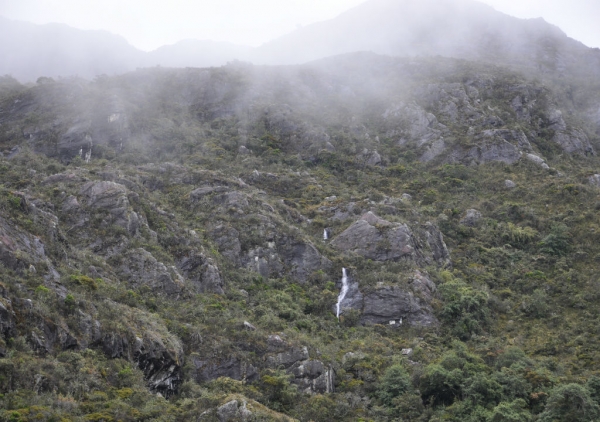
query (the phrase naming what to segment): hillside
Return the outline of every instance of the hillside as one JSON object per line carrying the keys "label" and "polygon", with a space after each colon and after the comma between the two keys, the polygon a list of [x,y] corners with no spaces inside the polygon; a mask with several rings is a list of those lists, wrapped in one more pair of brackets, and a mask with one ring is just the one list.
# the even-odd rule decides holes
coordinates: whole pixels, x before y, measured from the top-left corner
{"label": "hillside", "polygon": [[357,52],[298,66],[255,66],[239,63],[212,69],[149,69],[88,81],[80,79],[43,80],[29,88],[6,76],[0,82],[0,281],[0,417],[4,420],[288,420],[463,421],[596,420],[600,416],[597,269],[599,256],[600,126],[597,83],[533,79],[508,68],[456,59],[404,59]]}

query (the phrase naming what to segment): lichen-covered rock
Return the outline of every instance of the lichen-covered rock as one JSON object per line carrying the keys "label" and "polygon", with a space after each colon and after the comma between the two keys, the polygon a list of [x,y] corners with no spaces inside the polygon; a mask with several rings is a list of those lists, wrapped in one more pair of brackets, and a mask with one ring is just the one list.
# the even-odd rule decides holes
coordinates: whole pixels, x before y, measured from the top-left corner
{"label": "lichen-covered rock", "polygon": [[120,315],[119,328],[111,327],[102,327],[102,336],[95,344],[99,345],[106,355],[111,358],[123,358],[135,362],[138,368],[142,370],[149,387],[152,391],[159,392],[167,397],[175,393],[181,381],[181,368],[184,362],[184,354],[182,345],[179,339],[168,331],[161,320],[156,316],[140,310],[106,300],[100,312],[104,315]]}
{"label": "lichen-covered rock", "polygon": [[222,377],[226,377],[240,381],[253,382],[257,380],[259,375],[258,370],[252,365],[237,358],[233,357],[218,360],[212,359],[204,359],[197,356],[192,356],[192,362],[195,368],[194,379],[200,383],[207,382]]}
{"label": "lichen-covered rock", "polygon": [[573,129],[569,129],[563,118],[562,112],[557,109],[550,109],[547,114],[549,129],[554,130],[555,132],[553,139],[565,152],[572,154],[574,153],[586,155],[595,155],[595,152],[587,135],[582,130],[574,128]]}
{"label": "lichen-covered rock", "polygon": [[198,293],[207,293],[224,294],[224,285],[218,267],[209,259],[198,253],[195,252],[182,259],[179,263],[179,268],[183,273],[191,282],[193,286]]}
{"label": "lichen-covered rock", "polygon": [[131,284],[135,286],[147,286],[154,291],[164,293],[170,295],[176,295],[182,292],[184,285],[184,280],[174,267],[167,267],[161,262],[157,261],[151,253],[142,248],[138,248],[127,252],[124,256],[118,269],[118,273]]}
{"label": "lichen-covered rock", "polygon": [[105,210],[110,214],[111,218],[107,223],[111,223],[125,228],[132,236],[137,234],[140,227],[140,217],[131,209],[127,194],[128,190],[124,185],[109,181],[101,181],[99,182],[91,182],[87,183],[80,189],[80,193],[84,198],[84,202],[89,208]]}
{"label": "lichen-covered rock", "polygon": [[468,211],[467,209],[465,216],[460,220],[460,224],[467,226],[472,227],[476,226],[482,218],[482,213],[477,210],[473,209],[469,209]]}
{"label": "lichen-covered rock", "polygon": [[546,163],[544,159],[537,155],[530,153],[526,154],[525,153],[525,158],[529,161],[547,170],[549,167]]}
{"label": "lichen-covered rock", "polygon": [[[330,393],[334,391],[334,372],[332,368],[328,368],[320,361],[310,359],[307,347],[291,347],[277,337],[278,342],[275,349],[284,349],[284,351],[271,356],[267,356],[266,362],[268,367],[273,368],[283,368],[289,373],[293,375],[292,382],[300,387],[300,389],[306,393]],[[270,344],[275,340],[270,339]]]}
{"label": "lichen-covered rock", "polygon": [[376,261],[397,261],[403,259],[411,260],[419,265],[436,264],[442,266],[450,264],[449,254],[440,231],[432,224],[426,224],[413,231],[407,224],[391,223],[378,217],[373,212],[369,212],[332,240],[331,245],[340,251],[354,253]]}
{"label": "lichen-covered rock", "polygon": [[247,408],[247,404],[246,401],[231,400],[233,401],[228,402],[217,408],[217,417],[220,422],[238,421],[245,422],[250,421],[253,415]]}

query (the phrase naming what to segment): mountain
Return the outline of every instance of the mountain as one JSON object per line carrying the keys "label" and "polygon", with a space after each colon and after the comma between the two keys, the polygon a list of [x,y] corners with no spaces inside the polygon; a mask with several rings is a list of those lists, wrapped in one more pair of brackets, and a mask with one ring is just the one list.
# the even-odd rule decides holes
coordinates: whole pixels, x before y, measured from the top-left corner
{"label": "mountain", "polygon": [[[501,45],[506,63],[475,48],[468,27],[456,28],[458,43],[428,40],[425,44],[449,50],[461,44],[473,57],[400,57],[364,51],[333,55],[297,65],[261,66],[234,60],[221,67],[193,68],[150,67],[92,78],[41,78],[26,86],[11,76],[0,77],[0,421],[383,421],[600,421],[599,271],[600,250],[600,79],[594,76],[595,53],[540,21],[532,21],[535,28],[522,47]],[[172,60],[169,49],[210,57],[213,43],[189,41],[159,52],[163,60]],[[452,12],[503,20],[486,6],[460,11],[452,1]],[[519,62],[547,40],[553,54]],[[363,15],[381,5],[379,21],[397,4],[371,1]],[[223,46],[225,59],[235,47]],[[397,3],[417,9],[420,3]]]}
{"label": "mountain", "polygon": [[103,74],[113,75],[141,67],[161,66],[168,67],[196,67],[219,66],[234,60],[248,61],[259,64],[298,64],[339,54],[361,51],[367,51],[399,57],[429,57],[440,56],[482,61],[508,66],[540,75],[573,75],[584,78],[597,78],[600,74],[600,50],[588,48],[567,36],[558,28],[540,19],[523,20],[508,16],[474,0],[369,0],[333,19],[303,27],[257,48],[246,47],[222,42],[186,40],[146,53],[134,48],[122,38],[103,31],[82,31],[62,25],[36,25],[0,19],[0,36],[4,40],[0,52],[5,59],[0,66],[0,73],[12,75],[23,81],[34,81],[40,76],[54,77],[75,75],[88,79]]}
{"label": "mountain", "polygon": [[600,68],[600,51],[589,49],[579,42],[569,38],[558,28],[540,19],[519,19],[503,14],[480,2],[469,0],[369,0],[331,20],[308,25],[259,47],[255,55],[257,63],[282,64],[297,64],[338,54],[359,51],[371,51],[376,53],[402,57],[409,56],[439,56],[477,60],[529,69],[557,72],[577,70],[583,62],[587,72],[592,70],[597,76]]}
{"label": "mountain", "polygon": [[190,39],[179,42],[175,44],[161,47],[147,54],[144,60],[145,66],[154,66],[158,65],[166,67],[203,67],[220,66],[234,60],[247,60],[251,55],[253,48],[224,42],[204,41]]}
{"label": "mountain", "polygon": [[[0,404],[2,419],[141,420],[395,420],[409,416],[413,420],[531,420],[594,420],[600,413],[597,391],[600,356],[597,331],[598,218],[600,126],[585,110],[600,103],[599,85],[560,85],[487,63],[445,58],[400,58],[355,52],[296,66],[256,66],[237,61],[219,68],[151,68],[89,81],[78,79],[44,80],[27,88],[8,76],[0,79]],[[567,399],[573,391],[581,398],[574,404]]]}
{"label": "mountain", "polygon": [[83,31],[60,24],[37,25],[0,18],[0,37],[3,41],[0,45],[0,75],[11,74],[23,81],[35,81],[38,77],[77,76],[90,79],[102,74],[117,74],[132,70],[140,63],[143,53],[132,46],[123,38],[104,31]]}
{"label": "mountain", "polygon": [[133,47],[123,38],[105,31],[95,31],[81,30],[60,24],[37,25],[0,18],[0,55],[3,59],[0,65],[0,75],[11,75],[24,82],[34,82],[40,77],[66,77],[75,76],[87,79],[92,79],[100,75],[114,75],[134,70],[139,67],[163,66],[168,67],[196,67],[219,66],[233,60],[243,60],[249,57],[252,48],[232,44],[208,41],[187,40],[149,52],[144,52]]}

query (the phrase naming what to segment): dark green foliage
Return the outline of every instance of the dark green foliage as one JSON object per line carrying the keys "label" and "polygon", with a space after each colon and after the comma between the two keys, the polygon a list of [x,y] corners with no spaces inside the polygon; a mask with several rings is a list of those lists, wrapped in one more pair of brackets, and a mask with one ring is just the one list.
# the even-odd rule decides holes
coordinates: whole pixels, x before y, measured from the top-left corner
{"label": "dark green foliage", "polygon": [[411,387],[410,379],[408,374],[402,365],[397,364],[390,367],[385,371],[380,381],[378,392],[378,396],[384,405],[389,406],[393,405],[394,400],[410,390],[412,386]]}
{"label": "dark green foliage", "polygon": [[564,224],[557,224],[552,227],[550,233],[545,237],[544,237],[540,243],[540,250],[545,253],[557,256],[563,256],[569,252],[571,245],[571,235],[568,227]]}
{"label": "dark green foliage", "polygon": [[454,335],[463,340],[467,339],[473,334],[481,333],[486,327],[488,323],[489,311],[487,304],[488,300],[488,295],[484,292],[470,286],[461,280],[450,277],[450,279],[440,286],[439,290],[444,302],[443,308],[441,314],[442,319],[452,327],[452,331]]}
{"label": "dark green foliage", "polygon": [[545,410],[539,415],[539,420],[543,422],[553,422],[557,421],[561,422],[574,421],[596,421],[600,415],[600,408],[597,402],[592,399],[590,392],[586,387],[578,384],[567,384],[561,385],[552,390],[546,403]]}

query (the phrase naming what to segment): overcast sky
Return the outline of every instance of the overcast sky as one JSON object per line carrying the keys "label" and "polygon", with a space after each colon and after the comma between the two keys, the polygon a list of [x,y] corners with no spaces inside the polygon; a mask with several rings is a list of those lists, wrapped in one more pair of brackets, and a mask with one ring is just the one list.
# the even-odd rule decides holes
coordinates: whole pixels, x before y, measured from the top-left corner
{"label": "overcast sky", "polygon": [[[332,18],[366,0],[133,0],[0,0],[0,15],[8,18],[38,23],[61,22],[80,29],[104,29],[123,36],[133,45],[144,50],[150,50],[188,38],[217,40],[256,46],[293,30],[299,26]],[[521,18],[543,17],[549,22],[558,26],[570,36],[591,47],[600,47],[600,0],[482,0],[500,11]]]}

